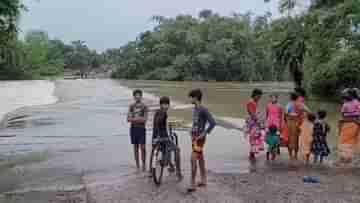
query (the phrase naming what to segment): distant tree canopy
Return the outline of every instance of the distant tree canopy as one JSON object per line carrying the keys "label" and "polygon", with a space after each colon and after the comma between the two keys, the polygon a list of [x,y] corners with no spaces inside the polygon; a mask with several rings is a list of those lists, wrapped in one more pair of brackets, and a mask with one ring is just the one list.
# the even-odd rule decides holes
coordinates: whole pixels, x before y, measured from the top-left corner
{"label": "distant tree canopy", "polygon": [[288,79],[287,71],[284,66],[274,60],[271,43],[273,30],[271,24],[279,22],[270,20],[271,15],[267,14],[263,16],[254,17],[250,14],[235,14],[229,17],[221,16],[210,10],[204,10],[199,13],[199,19],[188,15],[181,15],[174,18],[169,18],[158,16],[152,17],[158,24],[153,31],[148,31],[141,34],[136,41],[131,42],[119,49],[106,50],[105,55],[111,60],[109,61],[117,66],[114,76],[118,78],[139,79],[182,80],[214,80],[223,81],[227,80],[246,81],[277,80],[281,80]]}
{"label": "distant tree canopy", "polygon": [[46,31],[38,30],[33,30],[26,33],[23,41],[18,39],[17,25],[21,12],[26,10],[25,6],[21,4],[20,0],[1,0],[0,5],[0,80],[33,79],[41,78],[44,76],[54,76],[62,74],[65,68],[82,71],[87,71],[91,68],[100,66],[101,63],[104,63],[101,55],[90,49],[81,41],[75,41],[69,45],[57,39],[50,39]]}
{"label": "distant tree canopy", "polygon": [[[101,54],[89,49],[84,41],[75,41],[69,44],[57,39],[50,39],[46,32],[39,30],[34,30],[26,33],[24,40],[18,39],[17,26],[20,13],[26,9],[19,0],[1,0],[0,5],[0,79],[30,79],[61,74],[65,68],[80,71],[85,71],[106,64],[114,68],[113,77],[130,79],[183,80],[251,81],[272,81],[293,80],[297,86],[305,87],[318,95],[331,96],[336,94],[343,87],[360,87],[360,0],[314,0],[310,1],[302,0],[279,0],[279,9],[282,14],[280,18],[272,19],[270,12],[260,16],[255,16],[250,13],[240,14],[235,12],[230,16],[221,16],[212,10],[206,9],[200,12],[197,17],[182,15],[172,18],[157,16],[152,17],[156,25],[153,30],[141,33],[136,39],[119,48],[109,49]],[[299,12],[298,5],[310,2],[306,10]],[[272,0],[263,0],[267,2]]]}
{"label": "distant tree canopy", "polygon": [[330,96],[335,95],[341,88],[348,87],[360,86],[360,0],[321,0],[311,1],[308,9],[302,12],[298,12],[297,6],[306,2],[301,0],[280,0],[279,9],[285,16],[275,19],[271,19],[271,14],[256,16],[235,13],[231,16],[221,16],[207,9],[200,12],[198,18],[187,15],[181,15],[174,18],[168,18],[161,16],[152,17],[158,24],[153,30],[142,33],[137,39],[118,49],[112,49],[105,52],[108,62],[116,66],[113,76],[117,78],[139,79],[178,80],[216,80],[221,81],[230,80],[241,81],[294,80],[296,86],[305,87],[317,95]]}

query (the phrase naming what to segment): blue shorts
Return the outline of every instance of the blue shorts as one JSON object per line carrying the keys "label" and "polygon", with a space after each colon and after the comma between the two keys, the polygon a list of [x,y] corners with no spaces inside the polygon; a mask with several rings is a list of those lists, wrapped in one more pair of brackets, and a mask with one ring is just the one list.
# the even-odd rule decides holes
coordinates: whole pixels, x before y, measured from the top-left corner
{"label": "blue shorts", "polygon": [[144,127],[131,127],[130,130],[130,134],[131,144],[135,145],[140,144],[146,144],[146,128]]}

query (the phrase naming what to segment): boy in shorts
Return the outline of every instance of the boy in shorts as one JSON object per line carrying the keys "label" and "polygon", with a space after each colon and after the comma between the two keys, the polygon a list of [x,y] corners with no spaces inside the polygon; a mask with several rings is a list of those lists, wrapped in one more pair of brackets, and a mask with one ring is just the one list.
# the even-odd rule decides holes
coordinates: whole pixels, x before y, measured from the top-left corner
{"label": "boy in shorts", "polygon": [[134,90],[133,95],[135,102],[130,105],[129,108],[127,119],[127,121],[131,124],[130,129],[130,133],[131,143],[134,147],[134,155],[137,169],[140,170],[139,155],[139,150],[141,153],[142,163],[142,167],[143,171],[146,171],[146,125],[148,110],[147,106],[142,102],[142,96],[143,94],[141,90]]}
{"label": "boy in shorts", "polygon": [[[191,185],[188,189],[188,192],[192,192],[196,191],[196,186],[201,187],[207,187],[207,176],[206,172],[205,161],[203,153],[203,149],[205,144],[206,136],[211,133],[211,132],[216,125],[216,123],[213,117],[206,107],[202,106],[202,93],[200,89],[195,89],[190,92],[189,95],[191,102],[194,106],[193,111],[193,121],[191,133],[192,141],[191,169]],[[200,169],[201,182],[196,185],[196,177],[198,164]]]}

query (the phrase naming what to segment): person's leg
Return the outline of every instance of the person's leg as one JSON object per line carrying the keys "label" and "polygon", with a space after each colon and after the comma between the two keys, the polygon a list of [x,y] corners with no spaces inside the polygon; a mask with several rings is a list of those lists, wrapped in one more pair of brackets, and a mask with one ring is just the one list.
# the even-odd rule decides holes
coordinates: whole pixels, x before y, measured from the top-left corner
{"label": "person's leg", "polygon": [[305,164],[308,165],[309,165],[310,155],[311,154],[306,154],[305,157]]}
{"label": "person's leg", "polygon": [[153,160],[154,156],[153,158],[154,154],[154,145],[152,145],[151,154],[150,153],[149,167],[149,174],[150,172],[149,177],[152,177],[152,166],[153,168],[152,164]]}
{"label": "person's leg", "polygon": [[139,145],[137,144],[133,144],[134,148],[134,156],[136,164],[137,169],[140,169],[139,158]]}
{"label": "person's leg", "polygon": [[317,164],[319,157],[317,154],[314,154],[314,158],[313,163],[316,164]]}
{"label": "person's leg", "polygon": [[181,179],[182,179],[181,164],[181,153],[180,148],[177,147],[176,152],[175,163],[177,170],[177,176]]}
{"label": "person's leg", "polygon": [[298,160],[298,150],[295,150],[294,153],[294,157],[293,158],[294,160]]}
{"label": "person's leg", "polygon": [[293,150],[289,148],[288,147],[288,151],[290,160],[293,160]]}
{"label": "person's leg", "polygon": [[270,159],[270,149],[266,154],[266,160],[269,161]]}
{"label": "person's leg", "polygon": [[271,160],[274,161],[276,159],[277,151],[275,151],[272,153]]}
{"label": "person's leg", "polygon": [[146,146],[145,144],[141,144],[140,146],[141,150],[142,166],[142,169],[145,173],[146,169]]}
{"label": "person's leg", "polygon": [[199,160],[199,165],[201,178],[201,182],[200,182],[199,186],[206,186],[207,182],[207,174],[204,156],[202,155]]}
{"label": "person's leg", "polygon": [[187,190],[190,192],[192,192],[196,190],[196,183],[197,167],[197,159],[196,155],[197,156],[195,152],[192,152],[191,159],[191,173],[190,188]]}
{"label": "person's leg", "polygon": [[324,163],[323,162],[323,158],[325,157],[321,156],[320,157],[320,164]]}

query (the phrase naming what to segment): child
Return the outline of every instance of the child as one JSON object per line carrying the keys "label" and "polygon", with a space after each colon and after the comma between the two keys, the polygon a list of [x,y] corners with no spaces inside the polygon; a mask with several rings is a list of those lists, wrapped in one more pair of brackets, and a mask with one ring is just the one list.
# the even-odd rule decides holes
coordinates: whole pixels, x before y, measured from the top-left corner
{"label": "child", "polygon": [[[276,133],[280,134],[281,129],[282,131],[283,119],[283,111],[282,107],[278,104],[278,96],[277,94],[274,94],[270,95],[270,101],[267,105],[266,110],[266,126],[268,130],[270,127],[271,126],[276,127],[276,131],[279,131]],[[276,153],[280,154],[280,147],[277,148],[278,152]]]}
{"label": "child", "polygon": [[303,104],[305,103],[306,92],[304,88],[298,87],[296,89],[295,87],[295,92],[299,95],[298,99],[298,103],[299,102]]}
{"label": "child", "polygon": [[129,106],[129,109],[127,119],[128,122],[131,123],[130,132],[131,143],[134,147],[134,155],[136,163],[136,166],[138,170],[140,169],[139,158],[139,149],[141,149],[140,152],[141,150],[142,165],[143,171],[146,171],[146,147],[145,149],[146,143],[146,125],[148,110],[147,106],[142,102],[142,91],[140,90],[134,90],[133,95],[135,102]]}
{"label": "child", "polygon": [[299,124],[301,119],[300,118],[300,109],[298,104],[297,106],[298,94],[296,93],[291,93],[290,96],[290,101],[287,106],[286,111],[286,123],[288,130],[288,150],[289,152],[290,160],[297,160],[298,155],[299,143]]}
{"label": "child", "polygon": [[271,160],[275,160],[276,156],[277,153],[280,146],[280,137],[278,133],[278,129],[277,126],[273,125],[271,126],[270,126],[266,136],[266,142],[268,146],[267,155],[266,153],[266,158],[269,162],[270,158],[270,154],[271,156]]}
{"label": "child", "polygon": [[250,149],[249,156],[249,160],[251,161],[255,161],[256,159],[255,154],[259,153],[263,147],[261,131],[261,123],[259,118],[257,114],[257,105],[260,100],[262,96],[262,90],[258,89],[254,89],[252,93],[251,98],[247,104],[246,106],[248,114],[249,115],[246,121],[246,134],[249,138]]}
{"label": "child", "polygon": [[[202,93],[200,89],[195,89],[188,94],[192,104],[195,106],[193,110],[193,121],[191,133],[192,141],[192,145],[191,168],[191,185],[188,189],[188,192],[192,192],[196,191],[196,181],[197,166],[199,165],[200,170],[201,182],[197,186],[200,187],[207,187],[207,177],[206,172],[205,161],[203,151],[207,135],[211,133],[216,124],[216,123],[213,117],[206,107],[202,106]],[[206,127],[207,123],[209,125]]]}
{"label": "child", "polygon": [[277,128],[277,130],[280,130],[282,127],[283,114],[283,110],[281,106],[278,103],[278,95],[276,94],[272,94],[270,97],[270,101],[267,105],[266,110],[266,125],[268,129],[271,126],[273,126]]}
{"label": "child", "polygon": [[[167,120],[168,116],[167,112],[170,106],[170,99],[167,97],[161,97],[160,100],[160,109],[156,111],[154,115],[153,124],[153,143],[156,138],[169,138],[167,126]],[[174,158],[177,160],[181,160],[180,155],[180,149],[176,146],[174,142],[169,139],[169,144],[170,150],[176,150],[177,152],[177,157]],[[179,170],[176,171],[179,178],[180,179],[182,179],[181,169],[180,162],[176,162],[177,166],[175,167]],[[175,169],[173,164],[171,162],[169,170],[170,172],[174,172]],[[150,160],[150,176],[152,176],[151,172],[152,166],[152,160]],[[151,151],[151,159],[153,156],[153,151]]]}
{"label": "child", "polygon": [[353,155],[353,148],[357,145],[358,141],[358,137],[360,132],[360,124],[359,120],[360,116],[360,102],[356,98],[355,93],[350,90],[345,90],[343,94],[344,103],[341,110],[342,118],[339,122],[339,130],[340,134],[339,147],[340,163],[351,163]]}
{"label": "child", "polygon": [[299,147],[302,155],[307,165],[308,163],[309,165],[310,156],[311,152],[311,148],[313,140],[313,135],[314,123],[316,119],[316,117],[314,114],[310,113],[309,113],[304,121],[300,127]]}
{"label": "child", "polygon": [[327,143],[327,136],[330,131],[330,126],[326,122],[325,120],[327,115],[327,111],[321,110],[317,113],[317,120],[315,121],[314,128],[313,139],[312,148],[312,152],[314,156],[314,161],[315,165],[319,160],[321,164],[323,162],[323,158],[328,156],[330,154],[330,150]]}

